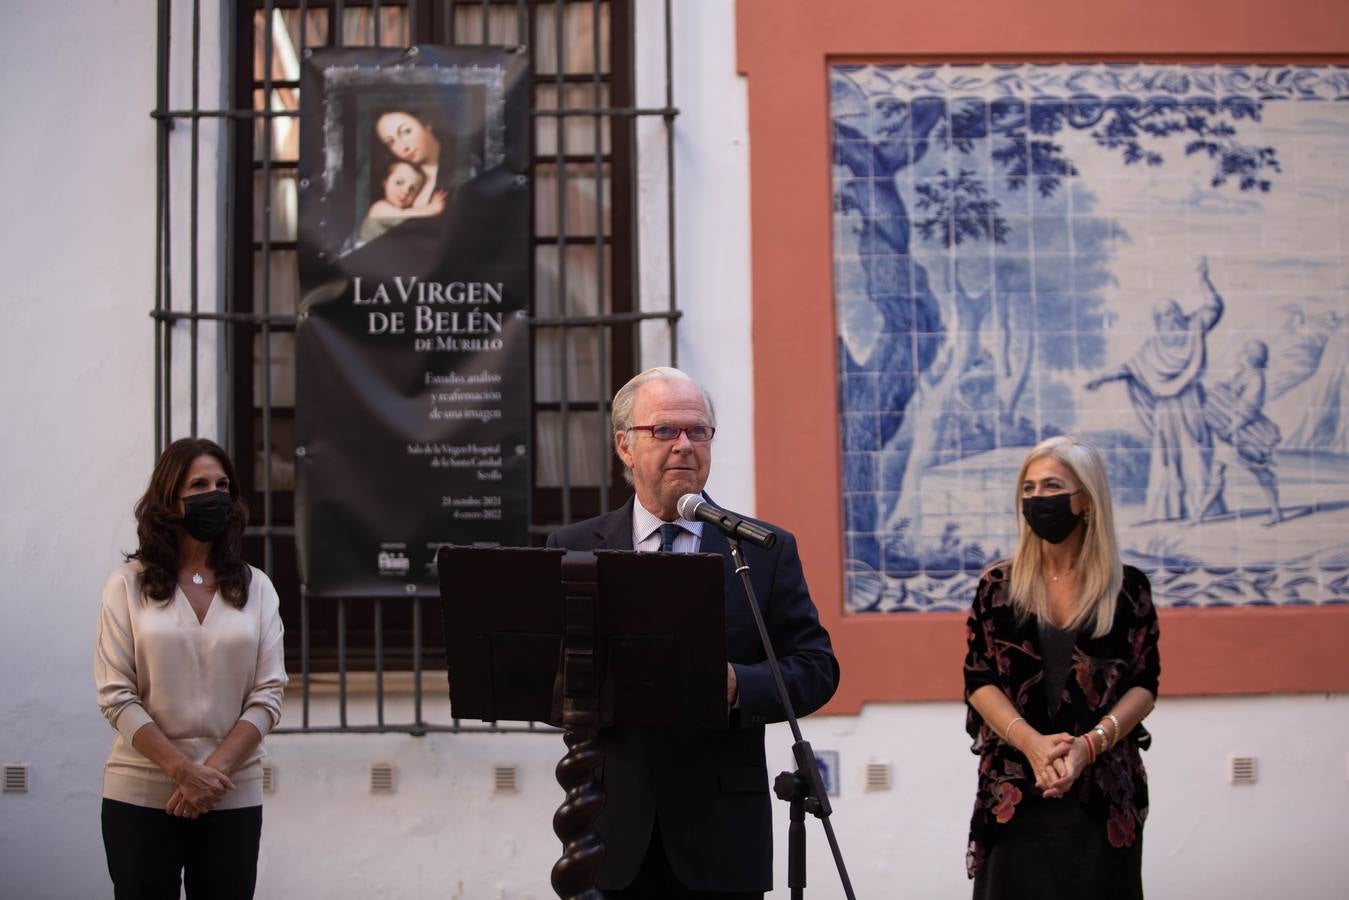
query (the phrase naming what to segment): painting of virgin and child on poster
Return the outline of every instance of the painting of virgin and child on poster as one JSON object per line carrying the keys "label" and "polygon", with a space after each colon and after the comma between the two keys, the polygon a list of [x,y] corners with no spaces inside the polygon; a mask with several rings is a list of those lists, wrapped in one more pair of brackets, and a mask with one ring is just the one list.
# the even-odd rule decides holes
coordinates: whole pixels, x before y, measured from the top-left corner
{"label": "painting of virgin and child on poster", "polygon": [[1044,437],[1072,432],[1105,452],[1124,559],[1149,573],[1160,605],[1199,606],[1343,603],[1349,597],[1349,179],[1349,70],[1334,67],[1014,64],[998,66],[838,65],[830,70],[835,264],[848,608],[857,611],[964,610],[981,568],[1015,549],[1015,478],[1027,450]]}
{"label": "painting of virgin and child on poster", "polygon": [[301,191],[313,201],[305,243],[312,244],[318,257],[330,261],[342,259],[387,236],[400,238],[380,244],[380,253],[397,252],[397,247],[441,231],[457,199],[468,203],[491,196],[492,189],[503,192],[499,201],[521,193],[515,175],[527,171],[527,145],[513,148],[508,125],[510,84],[524,68],[506,51],[484,48],[417,47],[410,50],[338,49],[315,50],[306,61],[302,117],[310,123],[303,160],[311,170]]}
{"label": "painting of virgin and child on poster", "polygon": [[309,52],[302,68],[298,247],[301,299],[296,328],[297,533],[302,578],[311,596],[436,595],[435,551],[443,542],[521,544],[527,541],[530,464],[530,347],[528,320],[530,272],[529,81],[524,57],[506,48],[422,47],[404,49],[330,48]]}

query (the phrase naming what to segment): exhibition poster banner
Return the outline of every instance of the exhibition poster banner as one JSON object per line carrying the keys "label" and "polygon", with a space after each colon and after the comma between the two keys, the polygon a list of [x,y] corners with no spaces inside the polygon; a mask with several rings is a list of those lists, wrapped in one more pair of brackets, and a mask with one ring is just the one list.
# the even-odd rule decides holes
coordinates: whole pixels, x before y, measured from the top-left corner
{"label": "exhibition poster banner", "polygon": [[298,236],[301,300],[296,329],[297,541],[302,582],[311,596],[439,595],[434,553],[443,544],[526,545],[530,494],[530,339],[528,326],[530,238],[528,69],[523,55],[503,49],[420,46],[407,49],[317,49],[305,59],[302,77]]}

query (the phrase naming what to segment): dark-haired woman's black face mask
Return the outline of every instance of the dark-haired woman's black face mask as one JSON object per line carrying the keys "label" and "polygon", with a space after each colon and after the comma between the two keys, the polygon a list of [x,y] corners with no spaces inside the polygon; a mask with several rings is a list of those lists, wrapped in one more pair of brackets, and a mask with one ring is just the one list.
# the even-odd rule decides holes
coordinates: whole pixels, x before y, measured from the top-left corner
{"label": "dark-haired woman's black face mask", "polygon": [[222,534],[227,525],[235,503],[228,491],[217,490],[194,494],[183,498],[184,514],[182,521],[183,528],[193,538],[204,543],[211,543]]}
{"label": "dark-haired woman's black face mask", "polygon": [[1042,539],[1052,544],[1059,544],[1068,538],[1076,528],[1082,517],[1072,512],[1070,499],[1076,492],[1023,498],[1022,505],[1023,515],[1032,531]]}

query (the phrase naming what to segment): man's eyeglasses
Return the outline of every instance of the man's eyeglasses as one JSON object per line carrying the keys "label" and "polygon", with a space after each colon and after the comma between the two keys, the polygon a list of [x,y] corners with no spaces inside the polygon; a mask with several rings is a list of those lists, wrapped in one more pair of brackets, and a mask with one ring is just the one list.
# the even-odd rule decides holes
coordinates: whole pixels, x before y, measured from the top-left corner
{"label": "man's eyeglasses", "polygon": [[681,433],[686,434],[690,441],[699,443],[710,441],[715,433],[715,427],[707,425],[698,425],[683,427],[672,425],[647,425],[643,426],[629,426],[628,431],[648,431],[654,439],[662,441],[676,441]]}

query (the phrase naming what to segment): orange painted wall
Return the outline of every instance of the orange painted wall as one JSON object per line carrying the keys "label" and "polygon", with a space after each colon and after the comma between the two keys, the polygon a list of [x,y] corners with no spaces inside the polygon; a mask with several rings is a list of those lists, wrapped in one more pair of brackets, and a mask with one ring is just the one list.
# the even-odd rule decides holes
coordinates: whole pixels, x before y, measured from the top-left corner
{"label": "orange painted wall", "polygon": [[[827,712],[854,713],[867,701],[959,699],[964,616],[956,614],[845,615],[842,611],[843,526],[832,270],[828,66],[840,61],[913,62],[1013,60],[1287,62],[1349,64],[1349,3],[1344,0],[1288,0],[1275,6],[1248,0],[1140,0],[1129,5],[1049,0],[1019,3],[973,0],[902,4],[889,0],[737,0],[738,67],[747,78],[749,105],[757,510],[764,518],[784,523],[797,534],[814,596],[844,666],[842,687]],[[1164,695],[1349,691],[1349,606],[1311,608],[1228,610],[1162,610]]]}

